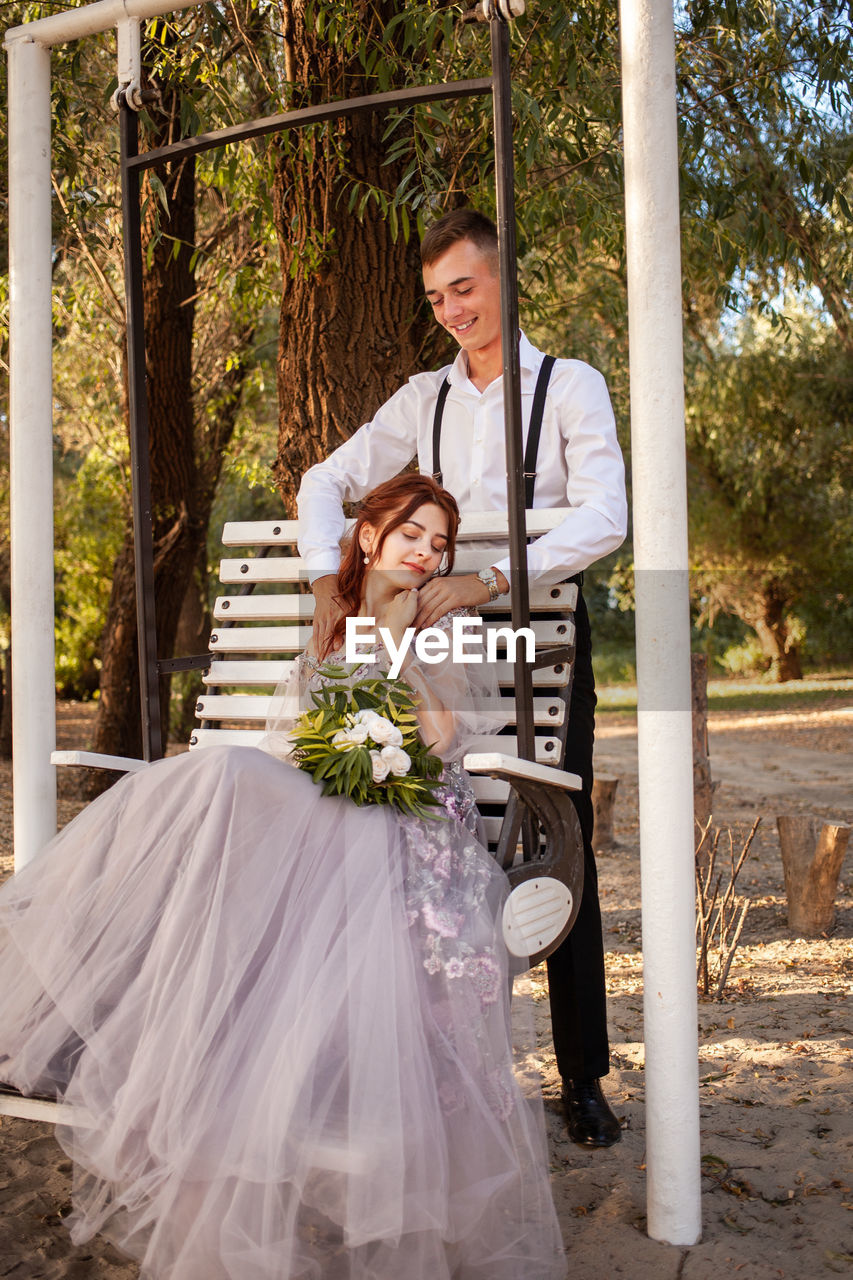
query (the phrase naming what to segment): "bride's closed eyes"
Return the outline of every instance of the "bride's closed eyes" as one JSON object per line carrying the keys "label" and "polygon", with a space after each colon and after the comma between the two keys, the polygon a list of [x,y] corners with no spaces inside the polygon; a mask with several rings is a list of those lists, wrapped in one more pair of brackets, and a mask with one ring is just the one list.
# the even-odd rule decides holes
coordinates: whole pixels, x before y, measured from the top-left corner
{"label": "bride's closed eyes", "polygon": [[[418,541],[423,533],[423,529],[417,525],[411,526],[404,526],[402,530],[403,536],[410,541]],[[440,537],[433,541],[431,545],[431,550],[437,554],[443,554],[446,548],[447,542],[446,538]]]}
{"label": "bride's closed eyes", "polygon": [[[443,555],[446,548],[446,543],[438,544],[433,543],[431,549],[435,555]],[[417,534],[404,531],[403,535],[406,540],[413,541],[419,541],[419,535]]]}

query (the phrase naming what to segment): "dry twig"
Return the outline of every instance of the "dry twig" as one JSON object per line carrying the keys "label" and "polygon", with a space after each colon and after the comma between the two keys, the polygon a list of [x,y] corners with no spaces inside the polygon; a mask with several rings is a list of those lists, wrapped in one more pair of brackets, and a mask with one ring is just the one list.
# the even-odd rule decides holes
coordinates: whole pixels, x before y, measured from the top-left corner
{"label": "dry twig", "polygon": [[[761,820],[758,816],[736,858],[734,848],[734,837],[731,828],[712,828],[711,818],[701,830],[695,853],[697,897],[697,979],[702,997],[710,997],[713,984],[713,999],[719,999],[722,995],[744,926],[750,903],[748,897],[738,898],[735,890],[736,882]],[[725,836],[729,839],[727,865],[717,872],[718,859]],[[720,895],[726,870],[728,874],[728,882]],[[716,960],[712,973],[712,949]]]}

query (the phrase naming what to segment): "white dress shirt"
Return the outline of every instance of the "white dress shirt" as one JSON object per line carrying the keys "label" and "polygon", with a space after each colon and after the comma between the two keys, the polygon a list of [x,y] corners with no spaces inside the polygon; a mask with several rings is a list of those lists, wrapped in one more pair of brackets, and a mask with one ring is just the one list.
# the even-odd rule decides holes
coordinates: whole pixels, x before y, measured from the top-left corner
{"label": "white dress shirt", "polygon": [[[400,473],[416,455],[421,473],[433,473],[432,432],[436,396],[446,375],[450,383],[442,421],[440,461],[444,484],[463,511],[507,510],[503,382],[500,376],[481,393],[469,379],[466,354],[461,350],[453,364],[438,371],[416,374],[379,409],[376,415],[326,460],[307,470],[298,493],[299,545],[311,581],[338,570],[344,523],[342,502],[358,500],[382,482]],[[628,528],[624,468],[606,383],[599,372],[579,360],[558,359],[551,373],[538,451],[533,507],[570,507],[566,520],[528,546],[529,579],[548,586],[581,571],[620,545]],[[526,442],[536,382],[543,356],[521,333],[520,352],[523,435]],[[490,562],[509,579],[509,558],[492,559],[484,554],[484,567]]]}

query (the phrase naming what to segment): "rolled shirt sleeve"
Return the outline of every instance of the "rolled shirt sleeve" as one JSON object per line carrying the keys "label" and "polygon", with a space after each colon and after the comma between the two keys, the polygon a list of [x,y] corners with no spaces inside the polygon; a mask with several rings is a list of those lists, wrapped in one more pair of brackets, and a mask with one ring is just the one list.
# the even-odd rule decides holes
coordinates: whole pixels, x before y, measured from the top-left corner
{"label": "rolled shirt sleeve", "polygon": [[356,502],[382,482],[395,476],[407,466],[417,451],[417,415],[420,396],[412,380],[400,389],[378,411],[376,415],[324,461],[310,468],[303,477],[297,499],[299,526],[298,549],[304,561],[310,582],[338,570],[341,556],[340,544],[345,528],[343,502]]}
{"label": "rolled shirt sleeve", "polygon": [[[374,417],[328,458],[305,473],[298,496],[299,548],[311,582],[338,569],[345,522],[342,504],[359,500],[378,484],[400,473],[417,455],[421,472],[432,472],[432,426],[437,392],[447,374],[451,385],[444,412],[440,459],[445,487],[455,496],[463,512],[507,509],[506,464],[502,385],[499,378],[481,393],[469,381],[463,352],[452,365],[437,372],[416,374],[379,409]],[[564,521],[528,547],[528,568],[531,580],[546,586],[578,573],[620,545],[627,531],[625,472],[609,395],[603,375],[583,361],[560,359],[552,370],[539,445],[534,501],[536,508],[570,508]],[[521,334],[522,402],[525,439],[536,380],[543,356]],[[483,565],[494,564],[509,580],[511,572],[505,544],[483,543]]]}
{"label": "rolled shirt sleeve", "polygon": [[[580,572],[621,545],[627,533],[627,503],[624,466],[611,404],[604,377],[596,370],[580,361],[558,361],[552,374],[549,397],[553,423],[543,422],[534,499],[534,507],[568,506],[570,510],[561,524],[529,545],[527,559],[529,578],[546,586]],[[510,564],[508,556],[495,565],[509,580]],[[551,456],[555,444],[560,456]],[[546,445],[546,428],[551,428]]]}

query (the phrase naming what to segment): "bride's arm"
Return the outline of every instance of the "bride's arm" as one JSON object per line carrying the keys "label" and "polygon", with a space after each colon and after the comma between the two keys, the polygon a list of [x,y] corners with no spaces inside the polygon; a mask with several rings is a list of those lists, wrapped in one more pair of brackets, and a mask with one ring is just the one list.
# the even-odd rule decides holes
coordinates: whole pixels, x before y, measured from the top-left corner
{"label": "bride's arm", "polygon": [[413,688],[418,700],[417,713],[421,738],[434,753],[443,759],[449,752],[456,736],[453,710],[445,706],[441,696],[441,681],[436,672],[436,679],[428,678],[424,665],[412,659],[410,651],[404,660],[401,670],[401,678]]}
{"label": "bride's arm", "polygon": [[[407,652],[399,676],[410,685],[419,702],[418,711],[421,737],[445,763],[461,759],[474,736],[497,733],[509,720],[501,698],[494,666],[484,663],[485,653],[476,653],[474,637],[469,634],[466,638],[466,652],[473,661],[454,662],[451,638],[448,634],[447,652],[429,664],[416,656],[413,645]],[[471,611],[460,609],[444,616],[434,625],[438,629],[450,633],[454,616],[471,616]]]}
{"label": "bride's arm", "polygon": [[[455,720],[453,710],[455,681],[447,670],[438,671],[437,667],[445,664],[428,665],[417,659],[409,646],[400,666],[399,677],[412,687],[418,698],[417,713],[421,737],[434,753],[443,758],[451,748],[455,738]],[[418,605],[418,591],[413,590],[399,592],[389,603],[383,613],[381,621],[393,640],[396,651],[400,651],[406,630],[413,625]],[[452,623],[452,615],[447,615],[435,625],[442,630],[449,630]]]}

